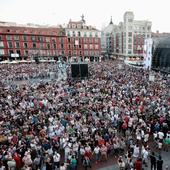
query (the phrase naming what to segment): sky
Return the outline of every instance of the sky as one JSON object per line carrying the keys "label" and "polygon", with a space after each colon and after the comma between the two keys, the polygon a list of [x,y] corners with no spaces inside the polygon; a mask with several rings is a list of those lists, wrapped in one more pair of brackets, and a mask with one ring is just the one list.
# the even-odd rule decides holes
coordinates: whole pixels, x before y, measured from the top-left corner
{"label": "sky", "polygon": [[119,22],[123,21],[123,16],[126,11],[134,11],[135,20],[147,20],[152,21],[152,30],[154,33],[157,29],[161,32],[170,32],[170,20],[169,18],[170,14],[169,10],[170,6],[170,0],[0,0],[0,21],[15,22],[22,24],[31,23],[52,25],[67,24],[71,18],[71,20],[76,21],[80,20],[82,13],[85,17],[86,23],[100,29],[105,26],[110,22],[111,15],[114,24],[118,24]]}

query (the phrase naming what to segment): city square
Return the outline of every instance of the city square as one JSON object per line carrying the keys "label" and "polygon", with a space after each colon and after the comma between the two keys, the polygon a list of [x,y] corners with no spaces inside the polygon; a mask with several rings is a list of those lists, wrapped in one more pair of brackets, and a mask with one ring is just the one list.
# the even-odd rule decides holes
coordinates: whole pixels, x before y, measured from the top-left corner
{"label": "city square", "polygon": [[170,30],[168,23],[164,21],[167,17],[166,10],[168,6],[168,0],[164,1],[164,6],[158,16],[160,1],[151,8],[153,0],[140,3],[134,0],[120,1],[108,0],[110,3],[86,0],[81,2],[77,0],[73,1],[64,0],[59,2],[42,0],[32,1],[13,0],[0,3],[0,109],[0,170],[170,170]]}

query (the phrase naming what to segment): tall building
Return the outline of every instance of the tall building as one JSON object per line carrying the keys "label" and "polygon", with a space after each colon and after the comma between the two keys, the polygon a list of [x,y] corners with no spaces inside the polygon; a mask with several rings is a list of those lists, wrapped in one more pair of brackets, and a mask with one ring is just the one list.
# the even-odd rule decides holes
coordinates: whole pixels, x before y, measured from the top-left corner
{"label": "tall building", "polygon": [[151,28],[152,24],[150,21],[144,20],[136,20],[135,21],[133,12],[125,12],[123,22],[121,22],[117,25],[113,25],[112,33],[113,41],[113,50],[112,50],[114,55],[123,56],[131,56],[143,57],[144,43],[145,38],[150,38],[151,36]]}
{"label": "tall building", "polygon": [[68,58],[75,57],[76,57],[83,61],[86,57],[87,58],[91,60],[95,60],[94,59],[99,57],[101,53],[101,32],[95,28],[89,25],[86,25],[86,21],[84,20],[84,16],[81,17],[83,18],[79,21],[74,21],[70,20],[66,28],[65,28],[68,44]]}
{"label": "tall building", "polygon": [[112,17],[108,26],[102,29],[101,34],[101,53],[105,56],[109,56],[113,54],[114,50],[114,40],[113,33],[114,25],[112,21]]}
{"label": "tall building", "polygon": [[56,57],[63,56],[67,56],[67,38],[65,35],[64,29],[63,28],[55,27],[51,27],[35,25],[20,25],[15,23],[11,23],[1,22],[0,25],[0,58],[1,60],[5,60],[9,59],[11,60],[15,58],[16,59],[30,59],[35,57],[39,57],[41,59],[53,59]]}

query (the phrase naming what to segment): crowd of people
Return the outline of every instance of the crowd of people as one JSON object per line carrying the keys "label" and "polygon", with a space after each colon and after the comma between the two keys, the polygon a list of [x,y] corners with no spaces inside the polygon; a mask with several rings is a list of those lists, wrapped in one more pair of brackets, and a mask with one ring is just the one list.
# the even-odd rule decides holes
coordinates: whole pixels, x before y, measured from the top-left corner
{"label": "crowd of people", "polygon": [[[11,63],[7,64],[1,64],[0,66],[1,72],[0,77],[1,81],[9,83],[9,82],[18,81],[34,79],[40,78],[41,79],[49,78],[50,77],[50,73],[55,72],[57,72],[57,67],[55,63],[43,63],[39,64],[33,63],[29,63],[23,64],[25,63],[10,64]],[[50,64],[50,68],[49,66]]]}
{"label": "crowd of people", "polygon": [[14,89],[4,82],[9,79],[13,81],[21,77],[29,77],[36,74],[41,75],[48,74],[49,70],[56,68],[55,64],[42,64],[44,63],[29,65],[24,64],[14,65],[1,65],[0,80],[0,108],[1,112],[0,117],[0,169],[5,170],[13,168],[27,170],[76,170],[93,168],[93,165],[109,159],[117,159],[117,164],[120,170],[140,170],[151,163],[151,168],[159,170],[163,167],[163,161],[161,157],[161,153],[163,149],[167,150],[170,143],[170,90],[168,80],[164,80],[160,73],[155,73],[155,81],[149,81],[149,71],[135,68],[125,65],[119,61],[114,61],[108,60],[101,63],[89,63],[89,77],[82,80],[73,80],[70,75],[70,70],[68,70],[67,80],[60,81],[54,80],[48,82],[33,84],[26,83],[21,85],[19,83]]}

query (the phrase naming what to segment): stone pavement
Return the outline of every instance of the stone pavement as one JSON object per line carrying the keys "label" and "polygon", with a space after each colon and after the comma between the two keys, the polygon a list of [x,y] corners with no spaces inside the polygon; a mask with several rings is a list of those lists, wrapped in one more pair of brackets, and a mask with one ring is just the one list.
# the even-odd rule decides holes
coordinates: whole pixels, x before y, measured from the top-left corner
{"label": "stone pavement", "polygon": [[[163,150],[161,155],[164,162],[163,165],[163,170],[165,170],[165,168],[168,164],[169,169],[167,170],[170,170],[170,149],[168,152],[164,151]],[[115,164],[101,168],[97,168],[96,170],[118,170],[119,169],[115,161],[113,163]],[[145,167],[144,165],[143,169],[146,170],[150,170],[150,162],[148,167]]]}

